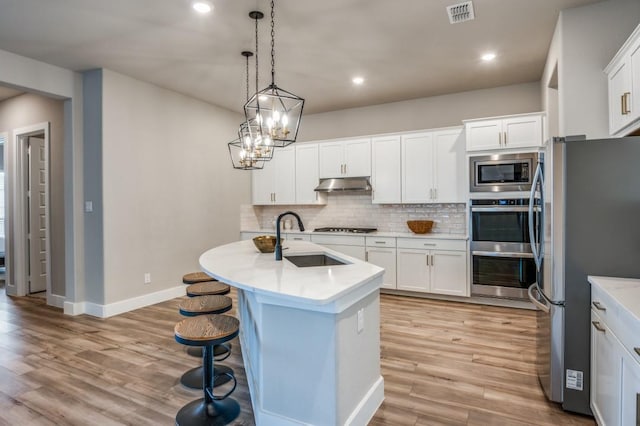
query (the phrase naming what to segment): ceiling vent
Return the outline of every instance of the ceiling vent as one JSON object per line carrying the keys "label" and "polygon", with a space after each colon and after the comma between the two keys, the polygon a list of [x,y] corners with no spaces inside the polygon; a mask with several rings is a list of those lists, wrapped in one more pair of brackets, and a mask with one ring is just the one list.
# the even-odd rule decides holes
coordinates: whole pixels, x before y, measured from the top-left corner
{"label": "ceiling vent", "polygon": [[472,20],[475,19],[473,5],[471,0],[467,2],[461,3],[453,5],[447,7],[448,16],[451,24],[454,24]]}

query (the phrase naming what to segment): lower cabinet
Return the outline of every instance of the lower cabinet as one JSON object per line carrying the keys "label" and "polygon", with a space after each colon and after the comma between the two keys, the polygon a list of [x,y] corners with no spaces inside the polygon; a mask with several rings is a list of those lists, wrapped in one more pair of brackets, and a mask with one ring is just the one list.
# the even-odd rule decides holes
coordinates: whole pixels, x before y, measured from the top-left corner
{"label": "lower cabinet", "polygon": [[640,425],[640,361],[635,360],[640,358],[640,354],[636,353],[631,354],[626,350],[622,352],[621,380],[622,379],[621,389],[622,393],[621,400],[621,412],[620,425]]}
{"label": "lower cabinet", "polygon": [[592,309],[591,318],[592,322],[591,337],[591,407],[595,417],[600,425],[620,425],[620,386],[621,360],[620,353],[622,349],[610,330],[599,316]]}
{"label": "lower cabinet", "polygon": [[467,280],[467,254],[466,241],[456,240],[417,239],[398,238],[397,261],[397,289],[401,290],[425,292],[437,294],[460,296],[469,296],[469,286]]}
{"label": "lower cabinet", "polygon": [[344,254],[364,261],[366,256],[365,251],[365,238],[362,236],[352,236],[317,234],[312,234],[311,241],[315,243]]}
{"label": "lower cabinet", "polygon": [[397,276],[396,269],[396,237],[366,237],[365,241],[366,245],[366,256],[365,260],[368,262],[385,269],[383,280],[382,288],[391,289],[396,289]]}

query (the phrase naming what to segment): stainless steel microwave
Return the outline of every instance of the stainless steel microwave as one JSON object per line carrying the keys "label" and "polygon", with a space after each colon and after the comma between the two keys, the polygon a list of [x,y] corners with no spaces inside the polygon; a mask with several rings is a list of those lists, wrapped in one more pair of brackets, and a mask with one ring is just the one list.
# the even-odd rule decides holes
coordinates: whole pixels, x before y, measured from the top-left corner
{"label": "stainless steel microwave", "polygon": [[538,152],[531,152],[529,153],[505,154],[475,156],[469,157],[470,169],[470,192],[494,192],[517,191],[530,191],[538,156]]}

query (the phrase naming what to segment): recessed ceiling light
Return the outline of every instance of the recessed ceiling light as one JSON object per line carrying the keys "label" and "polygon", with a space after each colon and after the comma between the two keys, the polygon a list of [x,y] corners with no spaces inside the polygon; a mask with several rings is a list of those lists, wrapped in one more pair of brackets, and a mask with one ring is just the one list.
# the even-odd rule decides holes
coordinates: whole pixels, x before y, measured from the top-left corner
{"label": "recessed ceiling light", "polygon": [[352,81],[354,85],[362,85],[364,83],[364,79],[365,78],[357,76],[359,77],[353,77]]}
{"label": "recessed ceiling light", "polygon": [[211,12],[213,8],[212,4],[208,2],[202,1],[197,1],[192,3],[192,5],[193,9],[199,13],[204,14]]}
{"label": "recessed ceiling light", "polygon": [[496,54],[494,53],[486,53],[481,56],[481,59],[484,61],[491,61],[495,59],[496,58]]}

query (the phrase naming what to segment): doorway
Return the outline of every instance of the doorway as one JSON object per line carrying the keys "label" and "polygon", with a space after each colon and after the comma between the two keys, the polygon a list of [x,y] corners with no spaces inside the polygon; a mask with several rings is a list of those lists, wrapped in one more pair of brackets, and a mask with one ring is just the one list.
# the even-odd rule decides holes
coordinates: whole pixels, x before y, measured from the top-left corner
{"label": "doorway", "polygon": [[7,253],[7,273],[6,290],[8,295],[23,296],[30,294],[49,294],[51,290],[50,277],[50,230],[49,207],[49,122],[13,130],[14,153],[12,166],[8,172],[9,182],[11,182],[7,223],[7,247],[11,248]]}

